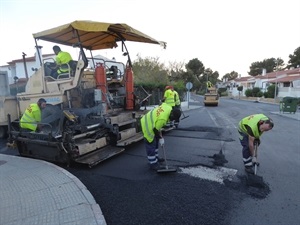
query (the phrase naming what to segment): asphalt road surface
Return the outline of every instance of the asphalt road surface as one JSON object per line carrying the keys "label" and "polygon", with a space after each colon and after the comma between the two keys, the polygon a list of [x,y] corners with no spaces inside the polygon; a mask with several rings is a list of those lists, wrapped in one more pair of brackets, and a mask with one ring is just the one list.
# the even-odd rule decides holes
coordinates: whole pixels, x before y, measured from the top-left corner
{"label": "asphalt road surface", "polygon": [[[203,107],[202,97],[194,96],[193,99],[200,102],[189,103],[200,107],[183,113],[189,118],[180,121],[179,128],[164,134],[168,161],[170,166],[178,168],[176,173],[157,174],[148,168],[145,150],[142,142],[129,146],[126,151],[90,169],[79,165],[69,168],[64,168],[79,178],[88,188],[100,206],[108,225],[139,225],[168,224],[207,225],[270,224],[275,225],[284,224],[295,225],[300,223],[299,205],[300,199],[299,189],[300,185],[300,160],[299,121],[279,116],[272,113],[278,111],[278,105],[258,103],[227,99],[221,99],[218,107]],[[237,124],[240,119],[253,113],[264,113],[272,117],[275,123],[274,129],[264,134],[261,139],[262,143],[259,149],[258,158],[261,164],[258,170],[258,175],[262,176],[264,182],[262,187],[252,187],[247,184],[247,178],[243,169],[241,150],[236,129]],[[11,150],[2,148],[0,153],[11,154],[18,154]]]}

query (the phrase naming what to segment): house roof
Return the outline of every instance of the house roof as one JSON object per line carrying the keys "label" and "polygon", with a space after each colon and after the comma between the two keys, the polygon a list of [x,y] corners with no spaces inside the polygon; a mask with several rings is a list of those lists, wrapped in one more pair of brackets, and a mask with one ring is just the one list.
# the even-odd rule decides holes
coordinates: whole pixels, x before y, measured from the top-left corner
{"label": "house roof", "polygon": [[267,73],[264,75],[259,75],[255,77],[257,78],[266,79],[275,78],[282,75],[289,75],[296,74],[300,74],[300,68],[294,68],[296,69],[284,70],[280,71],[276,71],[268,73]]}
{"label": "house roof", "polygon": [[[21,59],[12,60],[11,62],[6,62],[10,65],[11,65],[15,64],[19,62],[23,62],[23,58]],[[25,57],[25,61],[28,62],[35,61],[35,56],[31,56],[33,57]],[[51,54],[43,54],[43,57],[47,57],[55,55],[53,53]]]}
{"label": "house roof", "polygon": [[275,82],[279,83],[290,82],[297,80],[300,80],[300,75],[295,75],[293,76],[287,76],[272,80],[272,81],[269,82],[271,83],[275,83]]}
{"label": "house roof", "polygon": [[243,77],[237,78],[233,81],[238,82],[248,81],[250,79],[255,78],[252,76],[246,76],[248,77]]}
{"label": "house roof", "polygon": [[252,83],[256,82],[257,79],[267,79],[269,83],[282,82],[289,82],[300,79],[300,68],[296,68],[294,69],[279,71],[277,71],[265,74],[265,75],[250,76],[238,78],[233,81],[237,82],[243,82]]}

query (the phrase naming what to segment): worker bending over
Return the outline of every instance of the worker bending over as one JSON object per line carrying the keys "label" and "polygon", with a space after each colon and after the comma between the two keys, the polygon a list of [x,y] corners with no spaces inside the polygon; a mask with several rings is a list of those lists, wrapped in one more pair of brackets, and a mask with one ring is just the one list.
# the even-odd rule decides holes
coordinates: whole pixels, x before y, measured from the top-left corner
{"label": "worker bending over", "polygon": [[159,145],[164,145],[164,139],[162,135],[161,129],[166,125],[169,120],[173,120],[172,107],[166,103],[162,103],[162,104],[155,108],[150,111],[141,118],[141,124],[144,140],[148,161],[149,161],[150,169],[157,170],[160,168],[159,163],[165,160],[159,157],[158,150]]}
{"label": "worker bending over", "polygon": [[44,98],[40,98],[37,103],[31,103],[26,109],[24,113],[21,118],[20,122],[20,126],[23,131],[28,131],[26,132],[35,131],[40,131],[41,127],[41,125],[39,124],[41,121],[41,110],[45,108],[46,106],[46,101]]}
{"label": "worker bending over", "polygon": [[256,141],[259,146],[260,142],[260,137],[263,133],[263,132],[271,130],[274,126],[273,120],[263,114],[255,114],[246,117],[242,119],[239,123],[238,127],[238,131],[240,135],[239,139],[241,144],[243,148],[242,150],[243,160],[246,172],[254,174],[253,168],[252,167],[254,163],[258,163],[257,160],[256,155],[254,155],[254,142]]}

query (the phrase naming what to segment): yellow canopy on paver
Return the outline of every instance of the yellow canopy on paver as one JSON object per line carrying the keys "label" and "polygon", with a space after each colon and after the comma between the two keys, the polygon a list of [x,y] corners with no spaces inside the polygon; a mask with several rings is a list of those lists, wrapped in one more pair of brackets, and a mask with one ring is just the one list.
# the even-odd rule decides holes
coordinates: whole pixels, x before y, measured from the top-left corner
{"label": "yellow canopy on paver", "polygon": [[71,46],[79,44],[84,48],[90,50],[94,50],[111,48],[118,47],[117,42],[124,41],[142,42],[145,43],[159,44],[166,48],[166,42],[158,41],[143,33],[125,24],[115,23],[117,24],[91,21],[75,21],[64,25],[40,32],[33,34],[33,38],[43,40],[61,44]]}

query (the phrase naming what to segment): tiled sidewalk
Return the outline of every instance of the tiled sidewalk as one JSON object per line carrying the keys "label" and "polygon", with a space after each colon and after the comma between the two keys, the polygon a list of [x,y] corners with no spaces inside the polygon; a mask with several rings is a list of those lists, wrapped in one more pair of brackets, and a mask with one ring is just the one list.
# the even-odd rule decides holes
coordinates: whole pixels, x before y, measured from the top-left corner
{"label": "tiled sidewalk", "polygon": [[40,160],[0,154],[0,225],[7,225],[82,225],[106,225],[105,219],[99,206],[95,201],[93,197],[84,185],[74,176],[65,170],[53,164]]}

